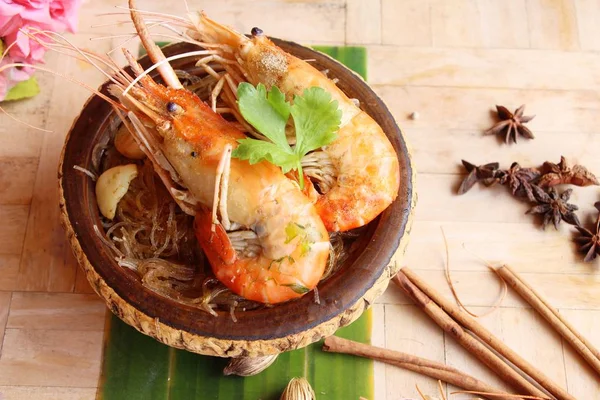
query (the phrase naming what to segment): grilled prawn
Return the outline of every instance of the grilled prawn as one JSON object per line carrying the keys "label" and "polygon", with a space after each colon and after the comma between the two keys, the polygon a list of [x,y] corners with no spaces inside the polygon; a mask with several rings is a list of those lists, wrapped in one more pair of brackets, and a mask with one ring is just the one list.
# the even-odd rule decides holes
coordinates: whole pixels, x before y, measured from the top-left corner
{"label": "grilled prawn", "polygon": [[[294,182],[290,180],[275,166],[267,162],[250,165],[247,161],[231,158],[231,152],[245,135],[191,92],[181,88],[168,63],[162,63],[159,70],[171,87],[162,86],[145,74],[130,55],[130,64],[138,76],[136,85],[132,81],[127,88],[116,86],[111,90],[129,110],[129,118],[133,125],[132,131],[148,156],[160,170],[159,174],[185,212],[195,214],[195,229],[197,238],[217,278],[235,293],[247,299],[270,304],[282,302],[301,296],[315,287],[323,275],[329,254],[329,240],[328,233],[315,207]],[[159,48],[144,44],[155,63],[165,59]],[[144,29],[137,20],[138,31],[142,37]]]}
{"label": "grilled prawn", "polygon": [[[399,163],[395,151],[382,129],[375,120],[362,110],[337,87],[333,81],[308,63],[285,52],[265,36],[260,29],[254,28],[250,38],[207,18],[203,13],[194,13],[189,15],[193,24],[188,35],[214,48],[218,55],[210,55],[210,60],[220,60],[228,73],[222,77],[230,83],[225,88],[226,92],[238,80],[244,79],[255,85],[262,83],[268,87],[277,86],[291,102],[295,95],[301,95],[306,88],[317,86],[329,92],[338,103],[342,113],[342,122],[335,141],[321,150],[308,154],[303,160],[303,170],[317,185],[322,193],[316,202],[317,210],[329,231],[345,231],[367,224],[389,206],[397,196],[399,185]],[[229,91],[224,97],[231,107],[235,107],[234,91]]]}
{"label": "grilled prawn", "polygon": [[[186,201],[196,210],[196,236],[217,278],[234,292],[247,299],[272,304],[298,297],[314,288],[323,274],[329,252],[328,234],[314,207],[295,185],[276,167],[266,162],[252,165],[245,161],[230,158],[231,150],[244,135],[194,95],[186,90],[165,88],[144,77],[140,90],[146,93],[145,107],[152,109],[153,113],[146,113],[143,107],[136,112],[144,121],[137,129],[150,123],[155,126],[159,135],[157,148],[162,152],[188,192]],[[219,209],[221,221],[217,224],[210,208]]]}

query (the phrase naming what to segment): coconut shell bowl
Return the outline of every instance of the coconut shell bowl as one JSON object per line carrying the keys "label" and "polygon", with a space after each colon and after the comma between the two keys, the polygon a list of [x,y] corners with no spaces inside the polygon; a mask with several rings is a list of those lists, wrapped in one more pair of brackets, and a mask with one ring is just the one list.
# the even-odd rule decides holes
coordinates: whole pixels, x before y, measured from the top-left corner
{"label": "coconut shell bowl", "polygon": [[[253,357],[271,355],[304,347],[333,334],[337,329],[353,322],[382,294],[399,267],[392,257],[402,255],[407,244],[416,197],[413,185],[415,173],[404,136],[384,103],[360,76],[326,55],[295,43],[273,39],[284,50],[302,59],[312,59],[311,63],[320,70],[329,70],[329,76],[339,79],[338,85],[349,97],[358,99],[362,108],[380,124],[397,152],[400,168],[400,186],[397,198],[386,210],[364,228],[352,247],[352,254],[336,272],[318,285],[319,305],[311,292],[297,299],[265,308],[236,312],[236,322],[227,311],[219,312],[216,317],[194,306],[180,303],[147,289],[135,272],[118,265],[111,251],[94,231],[94,226],[102,227],[95,194],[95,182],[73,167],[91,168],[95,145],[106,141],[119,119],[107,102],[96,96],[91,96],[74,122],[65,142],[58,171],[62,222],[75,255],[90,284],[115,315],[139,331],[167,345],[200,354],[223,357]],[[163,47],[166,57],[199,48],[190,44],[179,43]],[[193,67],[195,59],[187,58],[171,62],[175,69],[185,70]],[[150,60],[145,56],[138,61],[145,69],[150,66]],[[99,89],[108,95],[108,81]],[[150,74],[160,82],[156,74]]]}

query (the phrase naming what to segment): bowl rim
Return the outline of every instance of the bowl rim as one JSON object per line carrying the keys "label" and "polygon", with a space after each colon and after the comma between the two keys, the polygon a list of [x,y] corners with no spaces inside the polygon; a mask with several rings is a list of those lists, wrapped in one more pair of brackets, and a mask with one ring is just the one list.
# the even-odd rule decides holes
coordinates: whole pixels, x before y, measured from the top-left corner
{"label": "bowl rim", "polygon": [[[157,309],[140,302],[132,301],[122,286],[128,283],[117,282],[105,273],[101,265],[94,266],[88,257],[94,250],[84,241],[86,234],[77,218],[77,207],[85,203],[73,190],[74,183],[68,178],[76,179],[69,161],[69,151],[74,132],[83,125],[94,122],[85,115],[94,107],[111,109],[104,101],[93,94],[85,103],[79,116],[75,118],[65,140],[59,163],[59,183],[61,218],[74,253],[88,280],[98,295],[103,298],[113,313],[137,330],[173,347],[183,348],[198,353],[221,356],[260,355],[273,354],[305,346],[333,333],[340,327],[347,325],[359,317],[386,288],[390,278],[394,276],[400,266],[389,262],[395,254],[403,254],[409,238],[416,198],[414,183],[416,174],[410,150],[402,132],[385,104],[370,87],[364,79],[341,63],[326,54],[290,41],[271,38],[277,45],[293,50],[294,54],[307,53],[330,64],[335,63],[341,69],[350,73],[352,84],[360,86],[370,97],[387,120],[392,122],[395,132],[386,132],[390,140],[395,139],[400,148],[396,148],[400,162],[404,161],[400,191],[397,199],[384,213],[392,214],[392,224],[383,227],[378,220],[372,240],[375,244],[378,238],[386,238],[381,247],[371,246],[357,258],[369,261],[378,261],[377,272],[371,275],[371,280],[362,284],[364,291],[356,292],[354,296],[346,296],[342,304],[333,304],[328,313],[293,329],[282,329],[277,325],[271,334],[244,335],[225,333],[217,335],[193,329],[178,321],[157,314]],[[173,43],[162,48],[166,55],[176,54],[184,47],[197,47],[186,43]],[[112,116],[112,110],[94,123],[101,133]],[[145,69],[151,64],[146,54],[138,60]],[[154,294],[159,302],[169,302],[167,298]],[[147,300],[154,295],[143,293],[142,299]],[[100,88],[106,93],[107,81]],[[143,291],[143,287],[140,283],[138,290]]]}

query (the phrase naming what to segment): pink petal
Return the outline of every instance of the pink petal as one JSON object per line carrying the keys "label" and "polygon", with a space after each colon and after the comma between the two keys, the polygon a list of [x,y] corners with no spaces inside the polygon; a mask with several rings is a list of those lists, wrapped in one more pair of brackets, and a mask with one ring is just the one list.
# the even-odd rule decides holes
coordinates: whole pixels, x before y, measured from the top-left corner
{"label": "pink petal", "polygon": [[26,21],[26,25],[30,26],[34,26],[38,27],[42,29],[50,29],[52,25],[52,18],[50,12],[50,7],[47,3],[43,8],[35,9],[27,9],[21,13],[21,17]]}
{"label": "pink petal", "polygon": [[8,19],[12,17],[21,13],[24,9],[24,7],[18,4],[14,3],[9,3],[5,1],[0,1],[0,24],[2,24],[3,19],[6,18]]}
{"label": "pink petal", "polygon": [[30,39],[25,33],[18,31],[6,37],[6,44],[9,45],[15,44],[10,49],[8,53],[12,59],[25,63],[34,64],[42,62],[46,49],[46,48],[36,41]]}
{"label": "pink petal", "polygon": [[[0,101],[3,100],[10,89],[17,82],[13,82],[10,78],[12,71],[16,68],[11,68],[0,72]],[[13,62],[10,58],[6,56],[0,62],[0,66],[4,66]]]}
{"label": "pink petal", "polygon": [[[18,14],[13,16],[9,17],[0,16],[0,37],[3,37],[18,30],[22,25],[22,19]],[[4,4],[1,2],[0,0],[0,4]]]}
{"label": "pink petal", "polygon": [[50,4],[50,14],[54,21],[54,29],[57,30],[67,29],[69,31],[74,33],[76,31],[78,22],[78,12],[81,4],[81,0],[53,0]]}
{"label": "pink petal", "polygon": [[46,6],[50,1],[51,0],[12,0],[13,2],[21,5],[28,8],[42,8]]}
{"label": "pink petal", "polygon": [[29,38],[20,31],[15,31],[5,37],[6,45],[11,47],[9,51],[9,55],[16,60],[23,60],[27,58],[29,54],[30,50],[29,42],[30,42]]}
{"label": "pink petal", "polygon": [[28,68],[18,68],[14,67],[16,68],[10,68],[10,73],[9,77],[11,81],[15,83],[28,80],[31,76],[33,73],[32,69]]}

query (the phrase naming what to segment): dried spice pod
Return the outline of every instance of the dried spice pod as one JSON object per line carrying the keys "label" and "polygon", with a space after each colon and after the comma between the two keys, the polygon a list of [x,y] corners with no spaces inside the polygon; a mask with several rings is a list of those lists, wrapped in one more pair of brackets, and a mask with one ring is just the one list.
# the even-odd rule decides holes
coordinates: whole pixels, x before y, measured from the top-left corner
{"label": "dried spice pod", "polygon": [[285,389],[280,398],[280,400],[315,400],[316,396],[314,391],[310,384],[303,376],[299,378],[292,378]]}
{"label": "dried spice pod", "polygon": [[483,181],[487,186],[491,182],[495,181],[499,171],[499,163],[495,162],[479,166],[477,166],[465,160],[460,160],[468,173],[462,182],[458,190],[458,194],[463,194],[470,190],[478,181]]}
{"label": "dried spice pod", "polygon": [[267,355],[269,356],[255,357],[244,357],[232,358],[223,371],[224,376],[225,375],[251,376],[256,375],[265,370],[277,359],[278,355]]}
{"label": "dried spice pod", "polygon": [[534,185],[532,187],[535,198],[537,201],[537,205],[528,210],[525,214],[539,214],[543,215],[543,224],[544,230],[551,221],[557,230],[561,220],[576,226],[581,225],[575,212],[579,208],[575,205],[567,203],[573,190],[569,189],[560,194],[552,187],[547,192],[538,186]]}
{"label": "dried spice pod", "polygon": [[537,169],[531,168],[523,168],[516,162],[514,162],[509,169],[500,173],[499,182],[502,184],[508,184],[512,194],[518,197],[526,197],[529,201],[533,202],[537,201],[534,195],[532,187],[535,180],[539,178],[541,174]]}
{"label": "dried spice pod", "polygon": [[541,187],[550,187],[561,184],[569,184],[583,187],[593,185],[600,185],[600,183],[594,174],[581,165],[575,165],[571,167],[566,160],[564,156],[561,156],[561,161],[557,164],[549,162],[545,162],[542,167],[542,171],[543,175],[537,183]]}
{"label": "dried spice pod", "polygon": [[575,238],[575,242],[580,245],[579,251],[587,253],[584,259],[584,262],[590,262],[600,255],[600,202],[596,202],[594,205],[599,212],[596,221],[593,231],[584,227],[579,224],[575,226],[580,235]]}
{"label": "dried spice pod", "polygon": [[529,139],[534,139],[533,133],[524,124],[532,120],[535,116],[523,116],[525,105],[521,105],[514,113],[510,112],[505,106],[496,105],[498,122],[485,132],[486,135],[490,135],[503,134],[505,137],[505,141],[507,144],[512,140],[515,144],[517,141],[517,136],[522,136]]}

